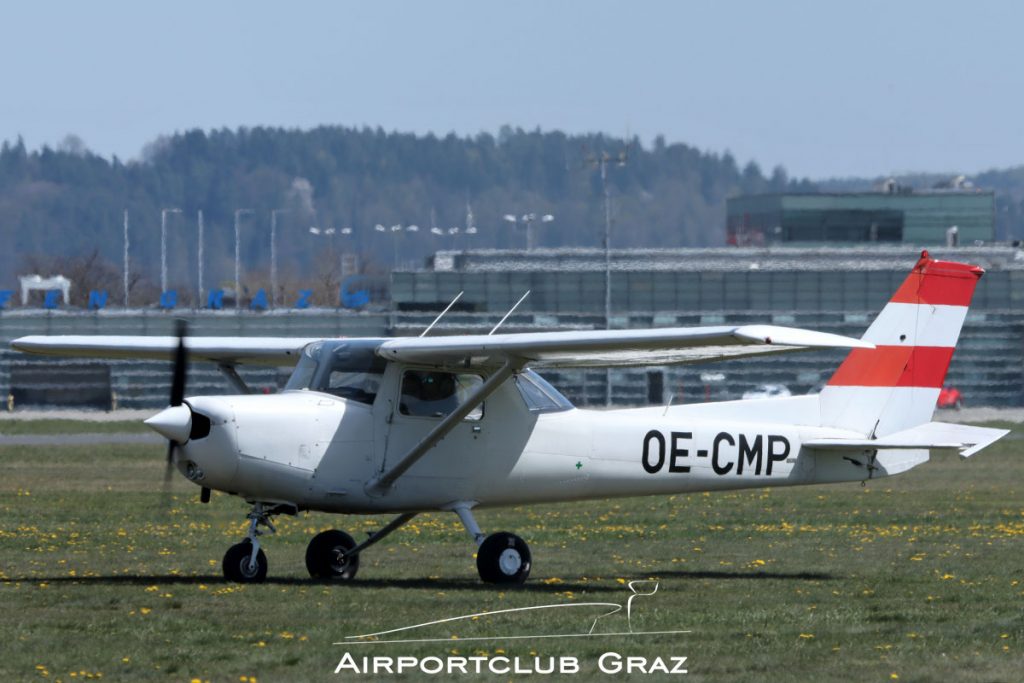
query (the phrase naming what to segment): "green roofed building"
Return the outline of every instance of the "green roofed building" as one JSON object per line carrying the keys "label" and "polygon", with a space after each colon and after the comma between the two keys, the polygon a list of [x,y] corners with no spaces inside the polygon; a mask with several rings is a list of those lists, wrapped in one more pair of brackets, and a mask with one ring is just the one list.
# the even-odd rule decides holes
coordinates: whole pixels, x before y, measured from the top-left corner
{"label": "green roofed building", "polygon": [[968,245],[991,242],[995,239],[994,193],[969,190],[944,191],[936,190],[909,192],[895,187],[893,192],[783,194],[771,194],[740,196],[727,200],[727,240],[729,244],[741,246],[760,246],[785,243],[798,244],[865,242],[901,243],[924,246],[946,245],[950,228],[957,227],[953,244]]}

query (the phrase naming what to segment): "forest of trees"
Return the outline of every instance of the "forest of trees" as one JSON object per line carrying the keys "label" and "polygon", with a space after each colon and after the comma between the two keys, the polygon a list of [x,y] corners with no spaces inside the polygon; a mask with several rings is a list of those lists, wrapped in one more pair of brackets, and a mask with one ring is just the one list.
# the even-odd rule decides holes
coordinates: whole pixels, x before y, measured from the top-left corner
{"label": "forest of trees", "polygon": [[[196,281],[197,210],[204,211],[204,269],[208,286],[233,281],[235,209],[252,209],[242,217],[242,259],[246,283],[265,283],[269,267],[270,211],[278,209],[280,285],[291,291],[307,280],[319,279],[328,291],[342,252],[359,254],[362,268],[382,273],[393,265],[417,265],[439,248],[525,246],[524,230],[502,219],[505,214],[551,214],[555,220],[536,226],[537,246],[601,246],[604,223],[602,183],[595,159],[608,154],[608,183],[614,213],[613,247],[668,247],[724,244],[725,198],[736,193],[813,189],[811,183],[790,181],[781,167],[766,175],[753,161],[741,167],[730,154],[714,154],[659,139],[646,148],[640,141],[505,128],[496,136],[481,134],[471,138],[391,133],[382,130],[322,127],[310,130],[260,128],[206,131],[194,130],[159,139],[145,148],[141,161],[126,163],[92,154],[79,139],[71,135],[55,149],[27,150],[22,140],[4,142],[0,154],[0,270],[3,287],[13,287],[15,275],[59,266],[102,281],[114,301],[120,300],[124,209],[129,212],[133,291],[153,292],[159,280],[160,209],[175,208],[182,212],[168,215],[168,260],[171,284],[188,293]],[[333,237],[310,235],[309,227],[336,228]],[[418,232],[391,231],[393,225],[417,225]],[[469,208],[476,233],[465,234]]]}
{"label": "forest of trees", "polygon": [[[781,166],[765,173],[754,161],[741,165],[729,153],[715,154],[658,139],[646,147],[637,140],[503,128],[497,136],[422,136],[364,128],[322,127],[310,130],[267,128],[182,132],[148,144],[140,161],[124,162],[95,155],[74,135],[53,149],[28,150],[20,139],[3,142],[0,154],[0,288],[16,288],[16,276],[27,273],[53,274],[58,268],[80,283],[105,287],[115,302],[122,298],[121,272],[124,210],[130,222],[133,297],[154,301],[158,289],[161,209],[181,209],[168,215],[168,260],[170,285],[180,290],[186,303],[197,282],[197,211],[205,213],[204,265],[207,288],[232,283],[234,271],[234,211],[250,209],[241,219],[243,279],[250,291],[268,284],[271,211],[278,210],[279,285],[286,293],[315,284],[326,304],[336,289],[341,254],[358,254],[361,269],[382,274],[396,264],[417,265],[439,248],[524,247],[525,231],[503,220],[505,214],[551,214],[555,220],[536,227],[537,246],[601,246],[604,226],[603,189],[595,159],[610,156],[607,172],[614,217],[613,247],[671,247],[724,245],[725,198],[740,193],[816,190],[814,182],[789,179]],[[1024,167],[976,176],[976,185],[997,190],[999,231],[1003,238],[1024,235]],[[310,234],[313,227],[336,229],[333,236]],[[465,234],[470,207],[475,234]],[[395,225],[419,227],[417,232],[390,230]],[[80,305],[86,293],[79,286],[75,298]]]}

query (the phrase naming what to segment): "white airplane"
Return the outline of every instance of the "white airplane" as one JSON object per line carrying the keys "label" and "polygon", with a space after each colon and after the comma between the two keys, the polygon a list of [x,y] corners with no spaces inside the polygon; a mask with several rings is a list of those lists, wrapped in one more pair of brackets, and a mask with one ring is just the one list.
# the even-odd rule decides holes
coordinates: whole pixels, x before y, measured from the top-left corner
{"label": "white airplane", "polygon": [[[274,515],[311,511],[354,514],[395,513],[395,519],[360,543],[339,529],[318,533],[307,546],[306,566],[315,579],[352,580],[362,553],[423,511],[454,511],[477,545],[477,567],[482,581],[501,584],[525,582],[532,566],[531,553],[524,539],[504,531],[485,536],[473,516],[476,508],[601,498],[865,480],[901,473],[927,461],[930,451],[953,451],[969,457],[1008,432],[930,421],[981,268],[933,260],[925,253],[861,340],[797,329],[758,325],[405,338],[300,339],[187,337],[180,327],[178,337],[26,336],[11,343],[15,349],[38,354],[175,360],[170,406],[145,423],[170,440],[168,463],[200,488],[203,503],[214,489],[239,496],[250,504],[248,537],[225,553],[222,572],[230,581],[257,582],[266,578],[267,562],[260,538]],[[644,366],[712,361],[758,354],[837,347],[853,349],[820,394],[739,401],[612,410],[578,410],[531,367]],[[218,364],[240,395],[185,397],[186,355]],[[295,364],[294,371],[282,393],[253,396],[234,370],[239,363]]]}

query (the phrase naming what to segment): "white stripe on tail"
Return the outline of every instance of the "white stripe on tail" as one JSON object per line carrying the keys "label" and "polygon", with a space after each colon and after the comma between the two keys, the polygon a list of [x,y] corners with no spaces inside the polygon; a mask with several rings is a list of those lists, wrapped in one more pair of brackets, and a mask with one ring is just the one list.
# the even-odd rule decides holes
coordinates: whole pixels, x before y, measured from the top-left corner
{"label": "white stripe on tail", "polygon": [[964,320],[977,283],[984,271],[978,266],[931,259],[926,250],[907,278],[866,332],[863,339],[876,345],[875,349],[856,349],[851,352],[829,381],[819,397],[821,425],[848,429],[874,437],[886,436],[930,421]]}

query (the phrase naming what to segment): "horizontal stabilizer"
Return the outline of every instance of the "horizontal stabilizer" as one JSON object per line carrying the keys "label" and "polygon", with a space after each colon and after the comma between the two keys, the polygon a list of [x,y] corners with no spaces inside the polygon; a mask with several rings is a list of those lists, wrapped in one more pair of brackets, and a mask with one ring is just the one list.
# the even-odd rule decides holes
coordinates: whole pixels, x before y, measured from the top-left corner
{"label": "horizontal stabilizer", "polygon": [[931,422],[877,439],[866,439],[820,438],[807,441],[803,443],[806,448],[836,451],[853,451],[895,449],[914,449],[955,450],[964,458],[969,457],[1009,433],[1009,430],[997,429],[939,422]]}

